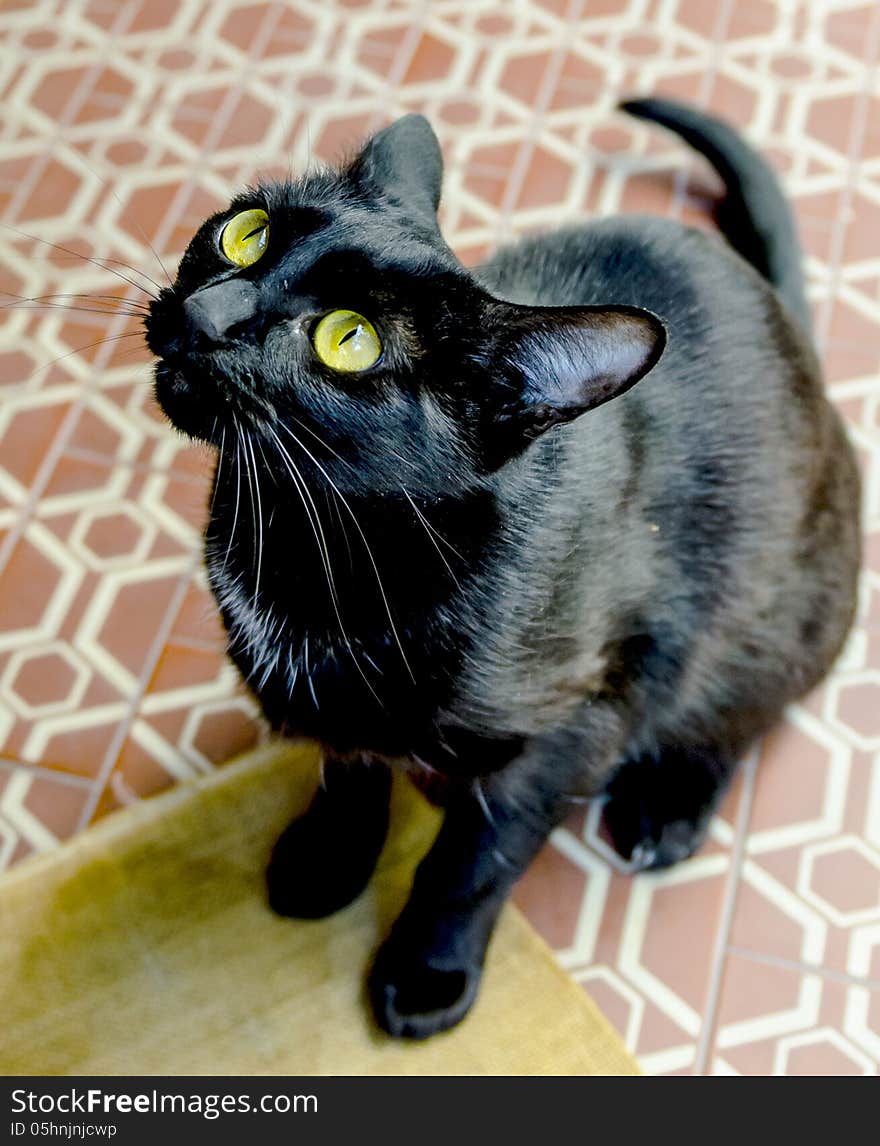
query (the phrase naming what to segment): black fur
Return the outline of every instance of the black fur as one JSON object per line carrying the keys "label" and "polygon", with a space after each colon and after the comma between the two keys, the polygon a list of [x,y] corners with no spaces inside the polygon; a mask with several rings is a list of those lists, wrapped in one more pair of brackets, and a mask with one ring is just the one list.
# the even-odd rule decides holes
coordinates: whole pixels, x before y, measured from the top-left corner
{"label": "black fur", "polygon": [[[633,216],[575,226],[504,249],[479,272],[463,269],[436,229],[441,163],[435,137],[422,117],[409,116],[381,132],[347,167],[249,191],[202,227],[148,321],[148,342],[158,357],[156,394],[176,426],[221,447],[205,547],[210,576],[229,634],[229,651],[279,732],[320,739],[326,750],[326,781],[310,811],[279,840],[269,872],[270,900],[279,912],[314,917],[349,903],[369,878],[387,828],[388,760],[443,782],[445,824],[370,975],[370,994],[379,1024],[393,1034],[422,1038],[458,1022],[474,1000],[493,924],[515,880],[577,799],[606,795],[606,820],[621,853],[639,866],[663,866],[691,853],[743,750],[828,671],[851,622],[858,562],[858,481],[846,434],[823,394],[818,365],[802,323],[806,310],[790,216],[768,168],[730,129],[671,103],[628,104],[629,111],[673,126],[706,151],[729,184],[728,239],[770,278],[770,283],[720,240],[666,220]],[[316,359],[308,336],[319,315],[339,307],[365,314],[383,338],[384,356],[362,375],[334,374]],[[226,217],[251,205],[265,207],[272,228],[265,257],[244,272],[224,262],[216,240]]]}

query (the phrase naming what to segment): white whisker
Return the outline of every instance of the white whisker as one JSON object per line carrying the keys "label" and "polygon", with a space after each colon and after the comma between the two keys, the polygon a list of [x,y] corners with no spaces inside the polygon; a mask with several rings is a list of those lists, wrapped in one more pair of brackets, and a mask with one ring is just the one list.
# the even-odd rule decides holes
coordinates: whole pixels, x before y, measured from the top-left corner
{"label": "white whisker", "polygon": [[[209,511],[209,522],[213,520],[214,510],[220,484],[220,480],[226,436],[226,427],[224,426],[221,437],[221,442],[218,451],[218,456],[217,465],[214,475],[214,486]],[[215,417],[213,425],[212,433],[216,431],[217,419]]]}
{"label": "white whisker", "polygon": [[355,666],[367,687],[379,705],[384,708],[384,704],[366,676],[356,655],[342,619],[341,611],[331,564],[329,549],[316,505],[306,482],[291,456],[272,427],[268,427],[271,436],[280,451],[284,465],[290,475],[302,503],[316,540],[330,591],[331,601],[343,640]]}
{"label": "white whisker", "polygon": [[424,528],[429,539],[432,543],[444,565],[458,588],[461,589],[461,585],[456,575],[443,553],[433,535],[434,531],[430,524],[419,509],[417,505],[410,495],[406,488],[401,485],[401,488],[404,494]]}
{"label": "white whisker", "polygon": [[257,503],[256,514],[257,535],[256,544],[256,575],[254,597],[254,606],[256,610],[259,594],[264,541],[263,536],[262,503],[259,484],[258,468],[251,439],[248,435],[247,442],[253,467],[254,489]]}
{"label": "white whisker", "polygon": [[473,785],[473,791],[488,823],[495,830],[497,830],[497,824],[490,810],[482,788],[480,777],[475,777]]}
{"label": "white whisker", "polygon": [[406,656],[401,640],[394,621],[390,606],[373,553],[357,518],[348,502],[325,469],[289,428],[282,423],[282,428],[290,435],[293,440],[306,454],[323,475],[338,496],[342,504],[350,515],[363,543],[372,566],[390,625],[391,630],[410,678],[415,684],[415,678]]}
{"label": "white whisker", "polygon": [[233,420],[236,434],[235,449],[236,494],[233,521],[225,554],[221,569],[221,575],[225,572],[233,544],[239,515],[241,483],[241,466],[240,457],[241,443],[240,439],[241,435],[237,419],[234,416]]}
{"label": "white whisker", "polygon": [[316,711],[319,711],[319,705],[315,691],[313,682],[308,662],[308,635],[305,636],[303,644],[303,656],[307,686],[308,686]]}

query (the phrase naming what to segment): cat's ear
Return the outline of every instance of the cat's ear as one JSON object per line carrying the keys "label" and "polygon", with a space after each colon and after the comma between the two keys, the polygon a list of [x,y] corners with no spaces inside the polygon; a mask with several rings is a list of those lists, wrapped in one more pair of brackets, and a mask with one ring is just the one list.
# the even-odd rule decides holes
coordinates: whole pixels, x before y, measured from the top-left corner
{"label": "cat's ear", "polygon": [[350,169],[353,176],[359,180],[366,179],[375,187],[396,199],[436,226],[436,213],[440,198],[443,169],[442,153],[436,136],[427,119],[420,114],[407,114],[375,135],[368,141]]}
{"label": "cat's ear", "polygon": [[567,422],[627,391],[655,366],[666,344],[665,328],[659,318],[645,310],[623,306],[595,307],[531,307],[495,302],[490,321],[496,332],[493,355],[504,371],[507,394],[493,414],[500,451],[510,457],[521,450],[525,444],[559,423]]}

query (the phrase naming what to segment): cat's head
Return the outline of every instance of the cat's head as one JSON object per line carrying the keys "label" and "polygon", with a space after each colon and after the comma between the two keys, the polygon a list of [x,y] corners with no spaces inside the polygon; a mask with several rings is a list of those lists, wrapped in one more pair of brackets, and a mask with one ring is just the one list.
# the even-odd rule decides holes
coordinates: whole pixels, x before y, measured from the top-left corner
{"label": "cat's head", "polygon": [[298,463],[346,488],[382,492],[406,478],[408,486],[429,495],[461,489],[523,451],[532,439],[627,390],[654,365],[664,346],[663,326],[652,314],[630,308],[555,308],[518,305],[493,298],[458,261],[439,234],[436,216],[443,165],[437,139],[425,118],[410,114],[374,136],[354,160],[339,170],[318,172],[297,181],[265,184],[243,194],[199,228],[181,262],[176,283],[153,304],[147,323],[147,343],[158,358],[155,392],[164,410],[178,429],[216,444],[246,430],[262,451],[288,451]]}

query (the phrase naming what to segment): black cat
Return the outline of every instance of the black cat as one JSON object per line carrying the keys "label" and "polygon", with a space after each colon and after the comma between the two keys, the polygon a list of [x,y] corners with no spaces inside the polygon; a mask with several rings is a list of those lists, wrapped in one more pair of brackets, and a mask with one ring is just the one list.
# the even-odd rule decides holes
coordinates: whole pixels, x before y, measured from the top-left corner
{"label": "black cat", "polygon": [[629,113],[670,126],[710,158],[728,186],[720,222],[730,244],[668,220],[636,216],[608,219],[521,241],[475,272],[462,267],[437,230],[442,158],[428,122],[408,115],[380,133],[344,168],[249,190],[202,226],[146,322],[160,402],[175,426],[220,448],[206,546],[209,574],[228,631],[230,653],[277,731],[319,739],[326,751],[325,780],[310,809],[279,840],[269,869],[269,901],[282,914],[317,918],[350,903],[368,881],[387,830],[390,760],[444,782],[445,823],[369,976],[378,1023],[393,1034],[421,1038],[458,1023],[475,998],[490,935],[510,888],[575,800],[604,794],[606,822],[621,855],[640,868],[661,867],[692,854],[742,752],[829,670],[852,620],[858,563],[858,478],[842,425],[826,400],[810,340],[794,225],[769,167],[726,125],[664,100],[625,104]]}

